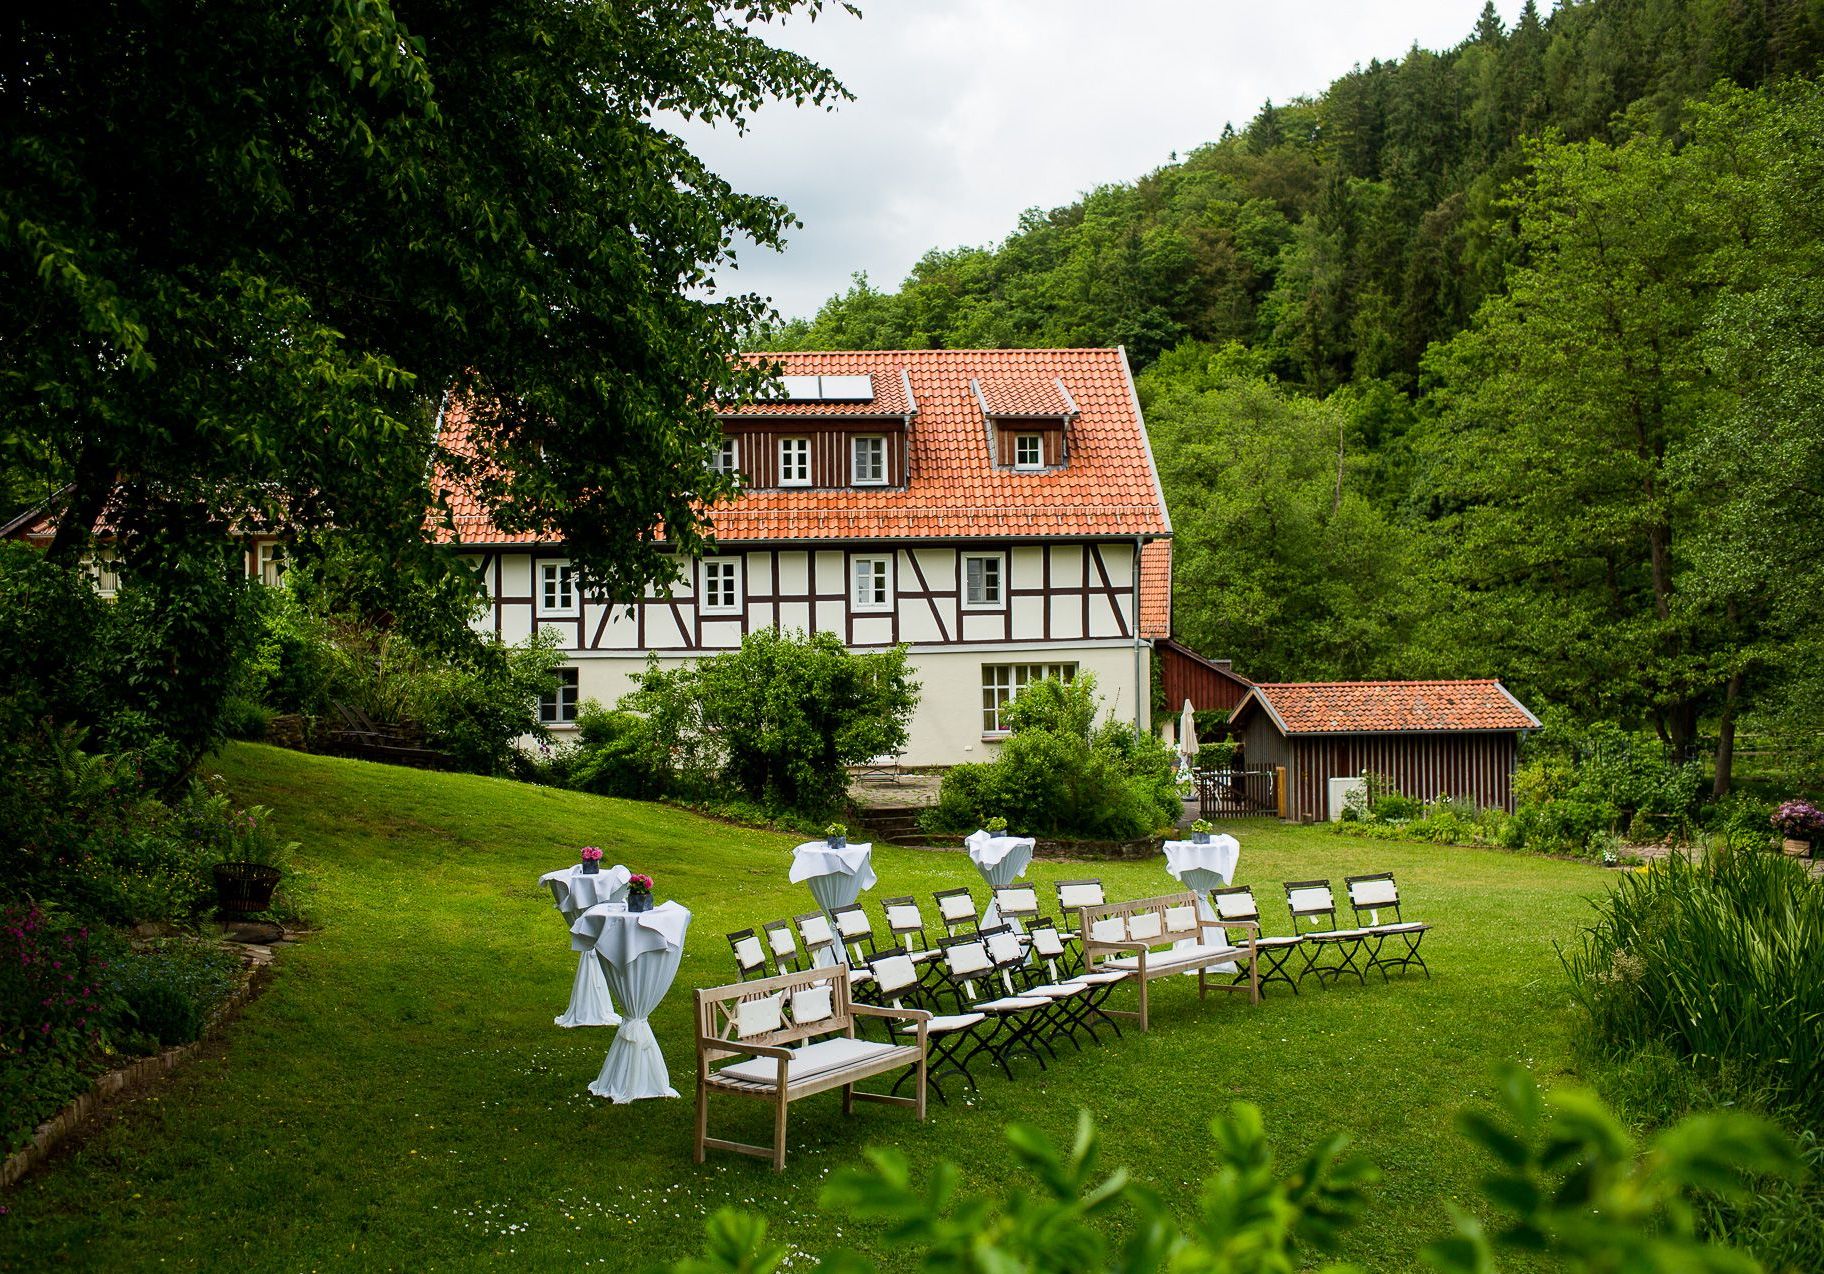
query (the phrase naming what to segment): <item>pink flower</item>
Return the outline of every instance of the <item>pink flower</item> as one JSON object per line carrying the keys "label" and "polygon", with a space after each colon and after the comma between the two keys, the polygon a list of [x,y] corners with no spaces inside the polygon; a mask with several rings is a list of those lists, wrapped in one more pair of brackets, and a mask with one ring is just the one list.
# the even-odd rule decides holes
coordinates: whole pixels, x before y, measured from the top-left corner
{"label": "pink flower", "polygon": [[581,849],[581,859],[586,862],[599,862],[603,857],[603,852],[600,848],[592,846],[588,846]]}
{"label": "pink flower", "polygon": [[653,881],[651,877],[643,874],[634,874],[629,877],[628,886],[629,893],[650,893],[653,888]]}

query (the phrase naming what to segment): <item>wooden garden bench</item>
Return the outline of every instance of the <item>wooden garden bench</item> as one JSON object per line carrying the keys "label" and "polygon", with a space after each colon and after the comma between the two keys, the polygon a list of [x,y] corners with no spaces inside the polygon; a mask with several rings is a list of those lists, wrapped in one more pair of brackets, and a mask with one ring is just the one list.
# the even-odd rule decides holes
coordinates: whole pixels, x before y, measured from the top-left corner
{"label": "wooden garden bench", "polygon": [[[1260,1002],[1257,957],[1258,925],[1244,922],[1204,922],[1198,917],[1196,892],[1186,892],[1082,908],[1079,917],[1084,968],[1091,971],[1119,971],[1129,974],[1139,990],[1139,1013],[1123,1011],[1122,1016],[1137,1017],[1142,1031],[1149,1029],[1148,981],[1160,977],[1196,971],[1200,1000],[1209,990],[1208,969],[1228,963],[1245,966],[1247,981],[1216,982],[1216,990],[1247,992],[1251,1004]],[[1234,947],[1221,940],[1221,929],[1246,929],[1248,936],[1246,946]],[[1218,930],[1218,941],[1204,942],[1205,926]],[[1190,944],[1180,949],[1172,944],[1187,940]]]}
{"label": "wooden garden bench", "polygon": [[[841,1087],[843,1114],[851,1114],[855,1099],[914,1107],[921,1123],[926,1114],[927,1026],[931,1013],[913,1008],[884,1008],[852,1002],[848,967],[841,964],[695,991],[697,1022],[697,1078],[694,1158],[702,1163],[708,1146],[771,1159],[775,1171],[783,1170],[788,1106],[799,1098]],[[770,1149],[708,1136],[708,1101],[712,1090],[770,1101],[775,1110],[773,1144]],[[914,1041],[898,1044],[857,1039],[857,1017],[900,1019],[915,1024]],[[915,1068],[915,1092],[910,1097],[858,1091],[858,1081],[910,1067]],[[731,1055],[745,1060],[712,1068],[713,1062]]]}

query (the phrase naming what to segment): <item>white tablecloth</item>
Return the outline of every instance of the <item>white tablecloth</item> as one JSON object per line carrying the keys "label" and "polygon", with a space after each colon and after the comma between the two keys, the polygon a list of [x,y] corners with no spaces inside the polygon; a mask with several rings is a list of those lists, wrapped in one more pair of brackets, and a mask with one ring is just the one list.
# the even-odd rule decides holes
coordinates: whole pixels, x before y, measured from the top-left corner
{"label": "white tablecloth", "polygon": [[[979,830],[966,838],[965,842],[970,858],[991,888],[1006,887],[1025,874],[1036,846],[1034,838],[992,835],[984,830]],[[1000,919],[997,906],[992,897],[982,919],[983,928],[998,924]],[[1010,923],[1016,931],[1024,931],[1016,919]]]}
{"label": "white tablecloth", "polygon": [[[1207,891],[1230,884],[1239,856],[1239,843],[1234,837],[1218,833],[1205,845],[1187,840],[1167,840],[1163,846],[1168,873],[1196,892],[1200,918],[1208,923],[1218,919],[1209,902]],[[1235,965],[1215,966],[1220,972],[1235,972]],[[1176,945],[1192,945],[1187,940]]]}
{"label": "white tablecloth", "polygon": [[[568,927],[590,908],[605,902],[623,900],[631,871],[623,865],[604,867],[592,874],[585,874],[580,863],[567,868],[540,876],[540,883],[551,891],[556,906]],[[556,1025],[566,1027],[619,1025],[621,1018],[614,1010],[612,999],[598,963],[589,953],[579,953],[569,1004],[565,1012],[554,1019]]]}
{"label": "white tablecloth", "polygon": [[[871,864],[871,843],[849,844],[841,849],[832,849],[825,840],[804,843],[796,847],[789,878],[792,883],[806,883],[827,917],[837,908],[851,905],[856,902],[861,891],[873,888],[878,881]],[[817,953],[816,965],[823,966],[846,961],[846,951],[840,942]]]}
{"label": "white tablecloth", "polygon": [[646,912],[632,913],[606,903],[583,914],[572,928],[573,942],[599,962],[611,990],[627,1013],[607,1052],[601,1072],[588,1090],[615,1103],[680,1095],[669,1084],[668,1070],[648,1019],[672,983],[679,965],[692,913],[675,902],[666,902]]}

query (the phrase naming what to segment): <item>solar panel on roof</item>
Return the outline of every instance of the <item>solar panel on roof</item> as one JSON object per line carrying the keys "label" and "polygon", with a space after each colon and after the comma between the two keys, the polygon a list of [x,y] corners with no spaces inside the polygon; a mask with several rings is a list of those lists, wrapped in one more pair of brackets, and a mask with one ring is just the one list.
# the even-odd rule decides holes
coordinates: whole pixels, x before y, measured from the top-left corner
{"label": "solar panel on roof", "polygon": [[819,378],[821,382],[821,398],[825,401],[871,401],[875,396],[871,375],[827,375]]}
{"label": "solar panel on roof", "polygon": [[796,401],[814,401],[820,399],[819,377],[812,375],[785,375],[780,378],[780,388],[777,392],[777,396]]}

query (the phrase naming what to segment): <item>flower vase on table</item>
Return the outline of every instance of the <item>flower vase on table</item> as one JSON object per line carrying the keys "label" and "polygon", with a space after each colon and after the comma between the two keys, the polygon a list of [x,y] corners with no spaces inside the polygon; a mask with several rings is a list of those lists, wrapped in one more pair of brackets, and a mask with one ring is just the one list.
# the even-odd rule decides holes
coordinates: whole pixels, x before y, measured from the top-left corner
{"label": "flower vase on table", "polygon": [[585,875],[593,875],[598,874],[603,856],[603,852],[599,847],[585,847],[580,851],[581,863],[581,872]]}
{"label": "flower vase on table", "polygon": [[627,911],[632,912],[646,912],[653,909],[653,882],[649,876],[635,874],[629,878],[627,890]]}
{"label": "flower vase on table", "polygon": [[1199,845],[1210,844],[1213,825],[1206,820],[1200,819],[1191,824],[1192,842]]}
{"label": "flower vase on table", "polygon": [[826,827],[825,834],[826,843],[831,850],[838,850],[845,848],[847,844],[846,831],[846,825],[839,823],[832,823]]}

